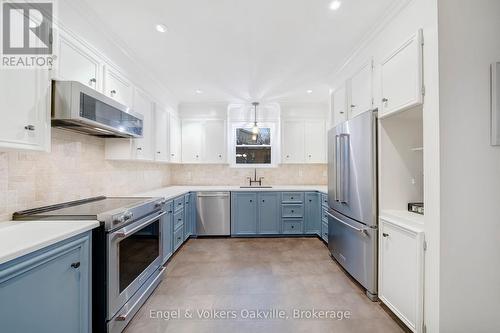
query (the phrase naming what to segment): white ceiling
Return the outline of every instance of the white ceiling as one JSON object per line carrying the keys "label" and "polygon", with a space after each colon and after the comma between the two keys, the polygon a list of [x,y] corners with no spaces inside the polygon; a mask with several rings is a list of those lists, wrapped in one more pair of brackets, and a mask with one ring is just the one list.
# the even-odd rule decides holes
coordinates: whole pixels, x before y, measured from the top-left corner
{"label": "white ceiling", "polygon": [[[182,102],[196,103],[205,102],[247,102],[251,101],[324,102],[328,99],[327,79],[343,62],[356,45],[366,36],[396,0],[345,0],[338,11],[329,10],[330,0],[149,0],[145,1],[129,0],[85,0],[97,15],[130,50],[131,54],[155,75]],[[166,25],[169,31],[163,34],[156,32],[155,25],[159,23]],[[194,93],[198,89],[204,91],[201,95]],[[307,94],[307,89],[313,89],[313,94]]]}

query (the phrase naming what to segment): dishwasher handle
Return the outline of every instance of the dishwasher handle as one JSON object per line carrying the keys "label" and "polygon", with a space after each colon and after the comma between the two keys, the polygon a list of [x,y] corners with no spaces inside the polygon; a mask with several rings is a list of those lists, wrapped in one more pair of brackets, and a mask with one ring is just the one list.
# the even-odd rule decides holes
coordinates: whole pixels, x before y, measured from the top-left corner
{"label": "dishwasher handle", "polygon": [[229,197],[229,193],[214,192],[212,193],[197,193],[197,197],[219,197],[223,198],[225,197]]}

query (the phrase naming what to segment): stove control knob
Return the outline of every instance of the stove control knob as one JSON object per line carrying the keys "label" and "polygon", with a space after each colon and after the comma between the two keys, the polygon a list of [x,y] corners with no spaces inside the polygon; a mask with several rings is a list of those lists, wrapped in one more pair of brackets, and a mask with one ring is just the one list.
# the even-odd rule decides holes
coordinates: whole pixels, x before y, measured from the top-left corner
{"label": "stove control knob", "polygon": [[118,215],[116,216],[115,216],[113,220],[114,224],[117,224],[122,223],[126,220],[125,219],[124,215]]}

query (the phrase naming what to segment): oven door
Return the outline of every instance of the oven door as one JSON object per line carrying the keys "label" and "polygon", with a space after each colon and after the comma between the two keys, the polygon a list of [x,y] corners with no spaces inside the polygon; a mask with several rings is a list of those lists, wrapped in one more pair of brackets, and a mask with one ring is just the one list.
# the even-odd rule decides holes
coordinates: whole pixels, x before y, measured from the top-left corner
{"label": "oven door", "polygon": [[161,225],[165,212],[160,211],[155,213],[115,231],[110,232],[107,236],[108,252],[108,320],[112,318],[123,306],[139,289],[152,274],[160,268],[161,264]]}

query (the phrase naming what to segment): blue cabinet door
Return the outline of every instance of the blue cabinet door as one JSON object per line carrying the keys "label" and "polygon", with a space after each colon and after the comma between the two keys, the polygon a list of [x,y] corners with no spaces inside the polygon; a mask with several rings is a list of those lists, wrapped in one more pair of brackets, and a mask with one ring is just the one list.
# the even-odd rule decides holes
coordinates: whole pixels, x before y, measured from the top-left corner
{"label": "blue cabinet door", "polygon": [[270,192],[268,193],[258,193],[258,205],[259,209],[258,220],[258,233],[262,235],[280,234],[280,192]]}
{"label": "blue cabinet door", "polygon": [[166,205],[166,213],[163,220],[162,225],[162,256],[163,258],[162,262],[165,263],[171,256],[173,252],[173,201],[169,201]]}
{"label": "blue cabinet door", "polygon": [[197,215],[197,211],[196,207],[197,197],[196,193],[190,193],[190,199],[191,207],[190,205],[191,210],[190,219],[190,234],[194,236],[196,236],[196,225]]}
{"label": "blue cabinet door", "polygon": [[90,291],[90,232],[81,235],[7,263],[0,265],[0,332],[35,332],[39,333],[68,332],[90,332],[90,305],[89,301]]}
{"label": "blue cabinet door", "polygon": [[184,240],[187,240],[191,235],[191,213],[192,207],[191,198],[189,194],[184,195]]}
{"label": "blue cabinet door", "polygon": [[305,195],[305,234],[321,234],[321,195],[316,192],[307,192]]}
{"label": "blue cabinet door", "polygon": [[257,235],[257,193],[243,192],[236,192],[232,194],[231,206],[232,205],[231,213],[232,215],[231,222],[231,231],[232,235]]}

